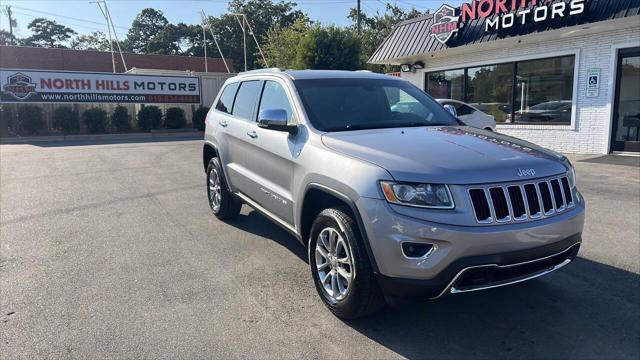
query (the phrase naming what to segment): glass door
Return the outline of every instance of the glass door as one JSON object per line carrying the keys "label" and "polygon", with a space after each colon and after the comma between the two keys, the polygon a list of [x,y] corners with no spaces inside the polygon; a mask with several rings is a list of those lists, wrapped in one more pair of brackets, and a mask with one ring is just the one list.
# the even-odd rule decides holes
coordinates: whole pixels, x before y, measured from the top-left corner
{"label": "glass door", "polygon": [[616,94],[614,107],[614,111],[612,135],[612,151],[635,152],[640,152],[640,48],[620,49],[617,69]]}

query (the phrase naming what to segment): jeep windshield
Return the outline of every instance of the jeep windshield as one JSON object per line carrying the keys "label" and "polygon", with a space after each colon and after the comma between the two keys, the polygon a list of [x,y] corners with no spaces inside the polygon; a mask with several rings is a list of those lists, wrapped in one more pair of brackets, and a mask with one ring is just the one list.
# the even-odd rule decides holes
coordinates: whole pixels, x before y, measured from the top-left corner
{"label": "jeep windshield", "polygon": [[409,83],[404,81],[379,79],[366,79],[343,78],[339,79],[307,79],[294,81],[299,93],[307,114],[312,124],[317,130],[329,132],[385,128],[447,125],[459,125],[458,121],[438,103],[425,93]]}

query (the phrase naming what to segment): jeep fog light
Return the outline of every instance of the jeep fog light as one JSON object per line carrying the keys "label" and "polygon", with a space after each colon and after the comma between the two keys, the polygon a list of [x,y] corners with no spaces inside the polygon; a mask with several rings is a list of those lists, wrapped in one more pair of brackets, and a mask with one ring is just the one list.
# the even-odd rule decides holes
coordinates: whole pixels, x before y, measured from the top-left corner
{"label": "jeep fog light", "polygon": [[403,242],[401,246],[402,246],[402,251],[405,257],[410,258],[421,258],[426,257],[431,254],[435,250],[435,246],[431,244],[427,244],[407,242]]}

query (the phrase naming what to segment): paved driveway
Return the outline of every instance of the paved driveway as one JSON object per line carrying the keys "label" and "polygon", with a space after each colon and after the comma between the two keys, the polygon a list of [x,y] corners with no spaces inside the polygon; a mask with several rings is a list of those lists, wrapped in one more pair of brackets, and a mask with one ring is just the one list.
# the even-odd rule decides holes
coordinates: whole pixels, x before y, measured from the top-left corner
{"label": "paved driveway", "polygon": [[639,167],[574,161],[589,206],[582,256],[568,267],[550,276],[511,287],[389,308],[380,315],[356,322],[342,322],[325,310],[310,281],[303,248],[292,237],[246,207],[238,219],[228,223],[218,221],[208,213],[199,141],[62,146],[2,145],[0,151],[0,351],[3,359],[43,357],[102,358],[367,358],[479,358],[638,359],[640,355],[639,247],[640,243],[640,172]]}

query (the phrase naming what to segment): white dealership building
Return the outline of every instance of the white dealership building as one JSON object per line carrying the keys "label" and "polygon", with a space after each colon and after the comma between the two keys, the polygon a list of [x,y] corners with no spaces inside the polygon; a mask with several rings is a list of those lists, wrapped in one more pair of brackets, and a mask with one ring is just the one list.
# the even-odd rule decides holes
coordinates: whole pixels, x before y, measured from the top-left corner
{"label": "white dealership building", "polygon": [[[524,0],[478,0],[456,7],[444,5],[433,14],[399,23],[368,61],[372,63],[402,65],[401,76],[437,98],[452,98],[468,103],[496,117],[497,130],[565,153],[604,154],[615,152],[640,153],[640,1],[610,0],[564,0],[546,1]],[[457,112],[463,114],[473,109],[462,107]]]}

